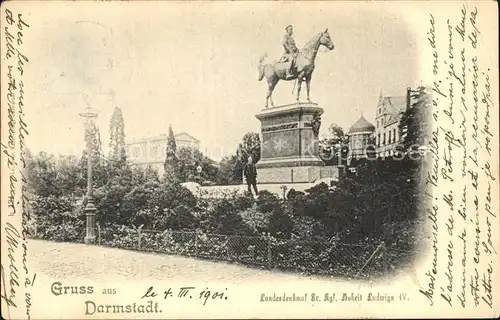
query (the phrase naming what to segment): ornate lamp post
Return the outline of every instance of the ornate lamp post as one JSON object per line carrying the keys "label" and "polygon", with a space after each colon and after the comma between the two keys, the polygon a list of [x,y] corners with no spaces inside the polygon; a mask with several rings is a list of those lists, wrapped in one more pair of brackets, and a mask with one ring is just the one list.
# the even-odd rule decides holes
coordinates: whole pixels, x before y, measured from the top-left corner
{"label": "ornate lamp post", "polygon": [[87,203],[85,208],[86,220],[86,235],[84,240],[86,244],[91,244],[95,242],[96,236],[95,230],[96,228],[96,212],[97,210],[93,202],[92,161],[93,139],[94,134],[93,129],[94,121],[98,114],[91,112],[91,108],[87,107],[85,113],[79,113],[80,116],[85,119],[86,140],[87,156]]}
{"label": "ornate lamp post", "polygon": [[197,177],[200,184],[201,184],[202,178],[201,174],[203,170],[201,165],[198,165],[196,168],[197,173]]}

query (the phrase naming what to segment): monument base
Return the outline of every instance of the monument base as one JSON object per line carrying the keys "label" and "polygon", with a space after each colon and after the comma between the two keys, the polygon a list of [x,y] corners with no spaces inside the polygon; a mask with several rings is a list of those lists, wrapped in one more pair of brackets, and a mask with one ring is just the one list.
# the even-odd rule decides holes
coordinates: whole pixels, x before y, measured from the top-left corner
{"label": "monument base", "polygon": [[319,158],[318,135],[321,115],[324,111],[314,103],[295,103],[293,104],[264,109],[255,116],[261,121],[261,158],[256,164],[258,183],[311,183],[321,178],[321,169],[325,163]]}
{"label": "monument base", "polygon": [[312,183],[321,178],[321,166],[303,166],[299,167],[296,166],[292,167],[281,167],[263,168],[257,169],[257,179],[259,184],[274,183]]}
{"label": "monument base", "polygon": [[345,173],[345,166],[324,166],[321,159],[308,158],[298,160],[293,158],[292,159],[288,159],[260,161],[256,166],[257,172],[257,180],[259,184],[288,183],[314,183],[321,179],[332,179],[338,181],[341,176]]}

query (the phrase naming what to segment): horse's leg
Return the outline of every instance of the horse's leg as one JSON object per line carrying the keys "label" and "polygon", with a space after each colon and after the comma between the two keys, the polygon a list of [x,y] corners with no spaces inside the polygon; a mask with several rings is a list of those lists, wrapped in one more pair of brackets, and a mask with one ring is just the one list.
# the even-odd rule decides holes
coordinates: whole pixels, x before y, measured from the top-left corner
{"label": "horse's leg", "polygon": [[266,95],[265,109],[266,108],[268,108],[268,103],[271,93],[270,87],[268,87],[268,91]]}
{"label": "horse's leg", "polygon": [[310,102],[311,102],[310,95],[310,89],[311,75],[307,75],[305,79],[306,81],[307,97],[307,101]]}
{"label": "horse's leg", "polygon": [[297,93],[296,101],[299,102],[300,97],[301,87],[303,79],[303,75],[301,74],[299,74],[296,81],[298,82]]}
{"label": "horse's leg", "polygon": [[275,87],[277,83],[277,80],[274,78],[276,77],[270,77],[268,80],[268,92],[266,98],[266,102],[265,106],[266,108],[268,107],[268,103],[269,101],[271,102],[271,106],[274,107],[274,103],[272,99],[272,94]]}
{"label": "horse's leg", "polygon": [[270,99],[271,99],[272,92],[274,88],[273,88],[272,84],[272,80],[269,78],[267,79],[268,83],[268,91],[266,95],[266,99],[265,108],[268,108],[268,104]]}
{"label": "horse's leg", "polygon": [[270,85],[270,94],[269,99],[270,97],[271,106],[274,107],[274,102],[272,98],[272,94],[274,90],[275,86],[276,86],[279,80],[277,77],[274,77]]}

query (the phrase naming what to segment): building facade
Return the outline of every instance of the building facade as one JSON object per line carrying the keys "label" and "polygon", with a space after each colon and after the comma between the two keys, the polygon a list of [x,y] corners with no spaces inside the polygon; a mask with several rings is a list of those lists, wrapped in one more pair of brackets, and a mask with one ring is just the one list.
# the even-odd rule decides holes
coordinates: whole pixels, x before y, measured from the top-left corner
{"label": "building facade", "polygon": [[[163,134],[158,136],[141,139],[127,143],[125,148],[128,159],[135,165],[141,167],[146,168],[150,166],[158,171],[161,176],[164,171],[164,163],[166,155],[167,140],[168,138],[167,134]],[[175,138],[177,149],[188,147],[198,150],[200,149],[200,141],[192,136],[184,132],[174,135]]]}
{"label": "building facade", "polygon": [[374,134],[375,138],[377,154],[380,157],[389,157],[394,155],[396,151],[396,147],[400,144],[401,139],[399,129],[399,125],[402,115],[407,109],[411,107],[411,89],[407,88],[406,96],[390,96],[380,97],[377,105],[375,121],[376,125]]}
{"label": "building facade", "polygon": [[[375,125],[373,125],[363,117],[362,117],[352,125],[348,132],[349,142],[349,150],[347,159],[348,165],[354,165],[353,159],[365,159],[373,156],[366,153],[374,152],[373,158],[377,157],[380,158],[391,157],[396,154],[398,146],[401,145],[402,139],[399,127],[403,113],[413,105],[414,101],[411,94],[412,92],[411,88],[407,88],[405,96],[384,96],[380,95],[376,108]],[[373,142],[375,146],[370,146]]]}
{"label": "building facade", "polygon": [[349,128],[348,134],[348,147],[349,149],[347,157],[347,164],[350,165],[352,164],[354,160],[358,161],[362,159],[366,159],[368,156],[367,152],[369,144],[375,130],[375,126],[368,121],[362,116]]}

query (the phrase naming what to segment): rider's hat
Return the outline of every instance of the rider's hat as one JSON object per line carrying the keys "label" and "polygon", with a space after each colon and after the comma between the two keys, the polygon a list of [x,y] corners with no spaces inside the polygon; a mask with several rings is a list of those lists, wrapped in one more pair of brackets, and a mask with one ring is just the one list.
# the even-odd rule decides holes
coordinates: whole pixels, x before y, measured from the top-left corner
{"label": "rider's hat", "polygon": [[285,29],[285,30],[289,30],[288,29],[293,27],[291,24],[289,25],[287,25]]}

